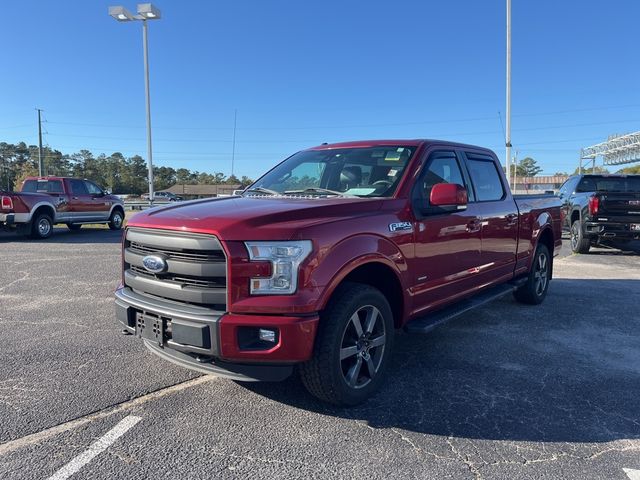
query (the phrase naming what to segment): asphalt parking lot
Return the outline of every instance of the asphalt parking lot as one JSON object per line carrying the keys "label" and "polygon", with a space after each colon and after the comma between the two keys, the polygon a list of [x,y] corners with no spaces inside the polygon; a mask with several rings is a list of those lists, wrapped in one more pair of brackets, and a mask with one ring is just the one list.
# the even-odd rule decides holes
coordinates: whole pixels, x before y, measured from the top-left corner
{"label": "asphalt parking lot", "polygon": [[63,469],[75,479],[206,478],[290,478],[623,479],[640,474],[640,424],[640,255],[602,249],[583,256],[564,255],[556,261],[554,280],[544,305],[524,307],[508,298],[466,315],[426,336],[399,335],[391,376],[382,392],[363,406],[347,409],[329,407],[312,399],[295,379],[279,384],[242,384],[192,373],[155,358],[135,338],[121,335],[113,315],[113,291],[120,277],[120,233],[102,229],[69,232],[60,228],[49,241],[27,241],[11,235],[0,236],[0,479],[46,479]]}

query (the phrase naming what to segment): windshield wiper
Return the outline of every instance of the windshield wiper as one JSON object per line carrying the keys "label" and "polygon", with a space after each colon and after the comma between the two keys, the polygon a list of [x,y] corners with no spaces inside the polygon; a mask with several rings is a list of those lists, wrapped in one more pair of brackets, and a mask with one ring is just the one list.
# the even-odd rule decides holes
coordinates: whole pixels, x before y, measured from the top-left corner
{"label": "windshield wiper", "polygon": [[256,187],[245,191],[244,194],[251,193],[257,193],[271,195],[280,195],[280,193],[276,191],[268,189],[261,187]]}
{"label": "windshield wiper", "polygon": [[283,192],[285,195],[290,194],[301,194],[310,193],[323,194],[332,195],[345,196],[345,192],[336,191],[328,189],[322,188],[312,187],[308,188],[299,190],[290,190]]}

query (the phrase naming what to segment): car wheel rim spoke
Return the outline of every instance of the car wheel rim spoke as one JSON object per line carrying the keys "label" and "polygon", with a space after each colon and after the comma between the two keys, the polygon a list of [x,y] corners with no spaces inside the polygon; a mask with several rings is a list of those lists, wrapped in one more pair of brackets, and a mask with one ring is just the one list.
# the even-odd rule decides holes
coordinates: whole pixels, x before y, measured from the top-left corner
{"label": "car wheel rim spoke", "polygon": [[346,347],[342,348],[340,354],[340,359],[343,360],[350,357],[354,356],[358,354],[358,349],[356,345],[348,347]]}
{"label": "car wheel rim spoke", "polygon": [[349,386],[354,387],[357,385],[358,378],[362,365],[362,357],[359,356],[354,364],[349,370],[346,376],[346,379]]}
{"label": "car wheel rim spoke", "polygon": [[361,336],[363,333],[361,322],[357,312],[352,315],[352,316],[350,320],[353,325],[358,336]]}
{"label": "car wheel rim spoke", "polygon": [[384,345],[386,341],[386,337],[384,334],[375,338],[370,341],[370,345],[373,349],[375,347],[379,347]]}
{"label": "car wheel rim spoke", "polygon": [[378,318],[379,314],[378,308],[371,307],[367,314],[365,324],[365,331],[368,335],[372,333]]}

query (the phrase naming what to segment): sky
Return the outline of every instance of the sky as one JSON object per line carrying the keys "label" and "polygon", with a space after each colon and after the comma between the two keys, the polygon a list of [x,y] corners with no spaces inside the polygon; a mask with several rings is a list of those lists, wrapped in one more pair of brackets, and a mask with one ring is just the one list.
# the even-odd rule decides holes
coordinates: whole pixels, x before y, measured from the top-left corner
{"label": "sky", "polygon": [[[411,138],[439,138],[490,147],[505,161],[504,136],[500,118],[505,116],[505,0],[392,1],[364,0],[310,2],[283,0],[184,1],[156,0],[163,18],[149,23],[149,42],[154,164],[201,171],[231,173],[235,111],[237,115],[234,173],[255,178],[291,153],[320,143],[364,139]],[[0,81],[0,141],[37,144],[37,108],[43,109],[44,144],[68,154],[87,148],[95,154],[121,152],[126,156],[138,154],[146,158],[145,109],[141,22],[118,23],[108,16],[108,0],[23,1],[3,2],[0,53],[5,66]],[[640,95],[637,26],[640,4],[637,0],[512,0],[512,143],[519,158],[534,157],[547,175],[576,169],[580,148],[606,140],[608,135],[640,130]],[[135,12],[135,2],[122,5]]]}

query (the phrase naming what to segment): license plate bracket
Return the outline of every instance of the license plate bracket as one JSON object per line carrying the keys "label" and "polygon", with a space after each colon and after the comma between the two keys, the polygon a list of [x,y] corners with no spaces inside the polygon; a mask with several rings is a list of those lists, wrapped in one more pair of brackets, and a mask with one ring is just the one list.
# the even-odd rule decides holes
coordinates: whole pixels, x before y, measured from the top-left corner
{"label": "license plate bracket", "polygon": [[155,342],[161,347],[164,343],[164,338],[165,322],[161,317],[157,317],[146,315],[142,313],[138,313],[136,316],[136,335],[140,338],[150,340]]}
{"label": "license plate bracket", "polygon": [[631,231],[640,232],[640,224],[632,224],[634,223],[630,224],[630,229]]}

